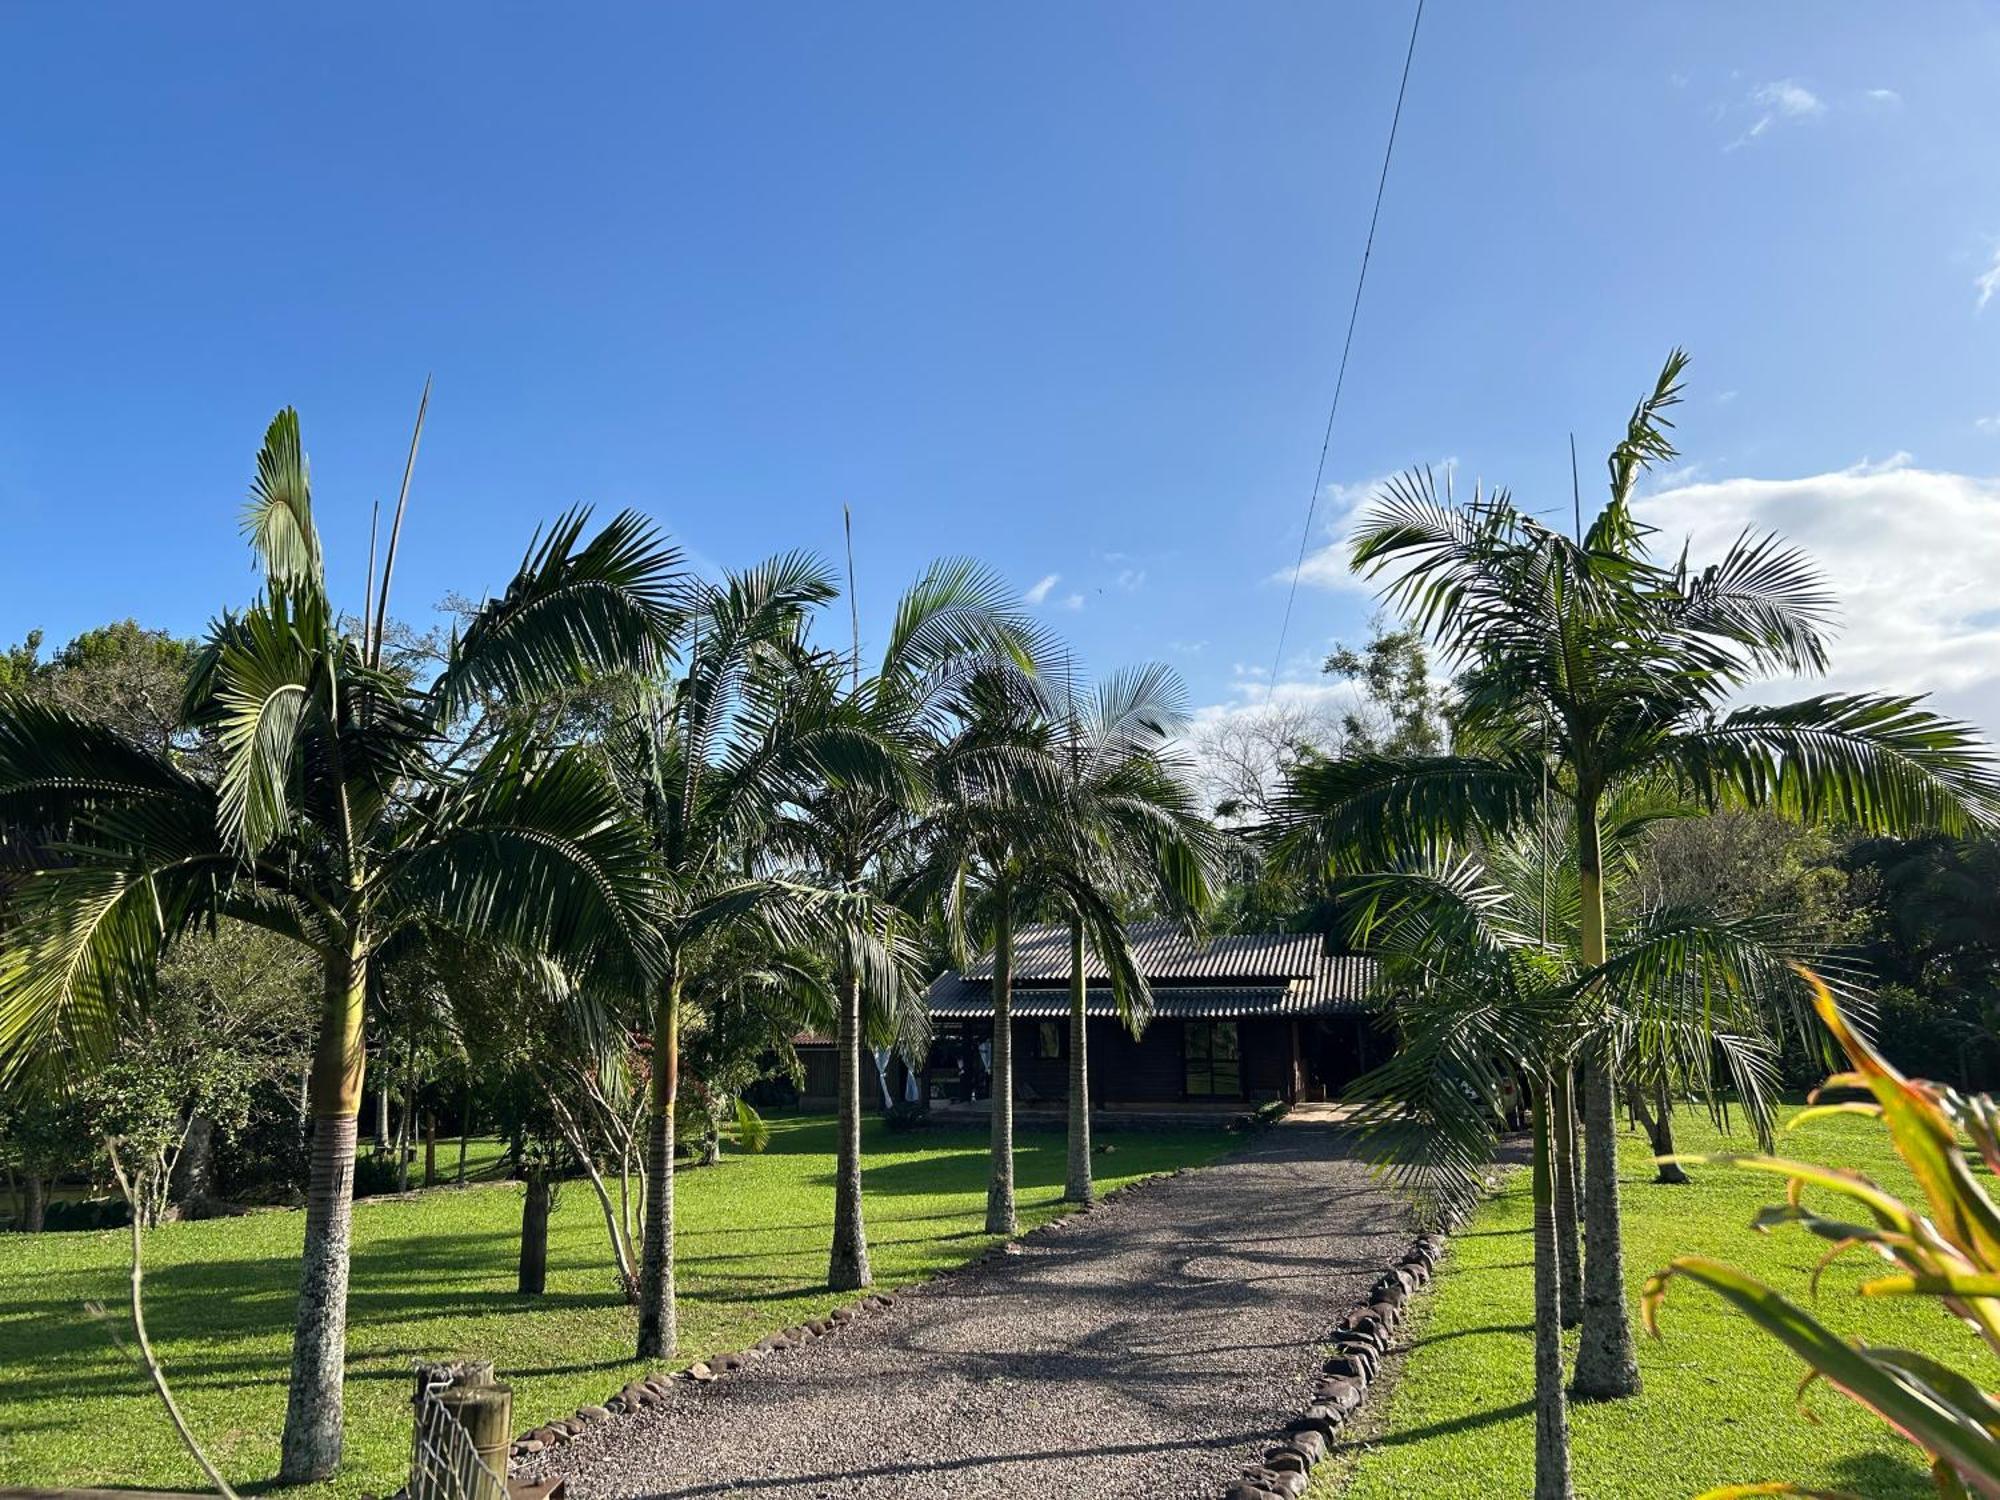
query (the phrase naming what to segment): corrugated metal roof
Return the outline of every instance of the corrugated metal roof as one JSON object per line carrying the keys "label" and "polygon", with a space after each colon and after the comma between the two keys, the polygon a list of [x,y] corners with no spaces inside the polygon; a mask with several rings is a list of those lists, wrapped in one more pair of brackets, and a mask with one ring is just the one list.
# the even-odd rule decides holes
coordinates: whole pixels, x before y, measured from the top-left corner
{"label": "corrugated metal roof", "polygon": [[[1295,1016],[1312,1014],[1288,985],[1242,986],[1182,985],[1154,989],[1154,1015],[1162,1018]],[[978,1019],[992,1015],[990,986],[961,980],[957,994],[940,997],[934,985],[929,1009],[935,1019]],[[1067,989],[1039,987],[1013,991],[1012,1013],[1018,1018],[1035,1020],[1067,1018],[1071,1001]],[[1115,1018],[1118,1013],[1109,986],[1092,986],[1086,993],[1086,1015],[1097,1018]]]}
{"label": "corrugated metal roof", "polygon": [[[1370,959],[1324,953],[1321,938],[1310,934],[1262,934],[1219,937],[1198,945],[1169,923],[1136,924],[1128,932],[1141,968],[1153,986],[1155,1013],[1162,1016],[1310,1016],[1354,1013],[1370,1007],[1376,968]],[[1032,927],[1017,934],[1012,1009],[1016,1016],[1036,1020],[1068,1014],[1070,955],[1067,928]],[[961,972],[947,970],[930,985],[926,1000],[933,1017],[967,1020],[991,1015],[991,956]],[[1115,1015],[1104,965],[1086,956],[1087,1014]]]}
{"label": "corrugated metal roof", "polygon": [[[1137,964],[1150,980],[1186,979],[1301,978],[1315,975],[1323,962],[1323,940],[1315,934],[1256,934],[1219,936],[1197,941],[1169,920],[1133,924],[1127,931]],[[1027,927],[1014,934],[1013,971],[1017,983],[1069,978],[1071,959],[1068,928],[1056,924]],[[965,971],[968,978],[991,980],[993,959],[988,954]],[[1099,960],[1087,953],[1085,967],[1088,978],[1109,979],[1108,972]]]}

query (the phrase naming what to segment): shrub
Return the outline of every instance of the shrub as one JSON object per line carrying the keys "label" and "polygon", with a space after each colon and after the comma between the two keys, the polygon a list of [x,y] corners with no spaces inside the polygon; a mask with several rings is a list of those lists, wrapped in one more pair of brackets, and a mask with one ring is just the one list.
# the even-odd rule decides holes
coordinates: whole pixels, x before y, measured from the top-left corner
{"label": "shrub", "polygon": [[926,1127],[930,1122],[928,1106],[924,1101],[912,1101],[904,1100],[896,1102],[883,1116],[886,1129],[901,1134]]}

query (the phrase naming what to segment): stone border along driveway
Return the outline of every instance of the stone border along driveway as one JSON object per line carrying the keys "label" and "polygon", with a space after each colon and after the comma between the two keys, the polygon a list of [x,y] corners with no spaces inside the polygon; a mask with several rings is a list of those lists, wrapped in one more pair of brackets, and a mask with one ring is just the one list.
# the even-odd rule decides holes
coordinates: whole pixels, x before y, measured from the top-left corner
{"label": "stone border along driveway", "polygon": [[1443,1241],[1411,1237],[1404,1212],[1325,1123],[1284,1122],[1213,1164],[1144,1180],[913,1289],[871,1296],[737,1352],[633,1381],[602,1403],[528,1433],[513,1446],[513,1474],[527,1481],[566,1479],[573,1497],[900,1497],[1102,1496],[1250,1500],[1299,1495],[1331,1438],[1360,1404],[1410,1293],[1429,1280]]}

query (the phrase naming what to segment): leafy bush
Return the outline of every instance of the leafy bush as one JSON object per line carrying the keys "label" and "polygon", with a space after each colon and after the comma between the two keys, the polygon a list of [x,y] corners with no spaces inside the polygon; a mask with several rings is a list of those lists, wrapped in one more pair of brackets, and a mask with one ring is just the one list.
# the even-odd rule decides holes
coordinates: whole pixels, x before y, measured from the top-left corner
{"label": "leafy bush", "polygon": [[45,1210],[44,1228],[48,1231],[93,1231],[120,1228],[131,1222],[131,1207],[121,1198],[51,1202]]}
{"label": "leafy bush", "polygon": [[[1787,1202],[1761,1211],[1753,1226],[1762,1231],[1793,1224],[1831,1244],[1821,1263],[1863,1246],[1900,1270],[1862,1284],[1861,1295],[1931,1297],[2000,1353],[2000,1209],[1975,1175],[1960,1142],[1967,1136],[1990,1173],[2000,1171],[2000,1103],[1903,1077],[1848,1025],[1826,988],[1809,974],[1819,1015],[1853,1066],[1827,1080],[1826,1089],[1866,1090],[1874,1100],[1815,1101],[1791,1120],[1790,1127],[1832,1114],[1861,1114],[1880,1120],[1927,1199],[1929,1214],[1903,1203],[1857,1172],[1768,1156],[1711,1158],[1787,1179]],[[1976,1380],[1916,1351],[1846,1341],[1762,1281],[1705,1256],[1677,1258],[1648,1279],[1641,1306],[1650,1332],[1659,1337],[1658,1313],[1671,1281],[1679,1277],[1710,1287],[1807,1363],[1811,1374],[1873,1412],[1929,1454],[1938,1491],[1943,1496],[2000,1495],[2000,1405]],[[1808,1187],[1849,1199],[1864,1211],[1852,1220],[1825,1217],[1805,1205]],[[1807,1492],[1777,1484],[1714,1490],[1710,1496]]]}
{"label": "leafy bush", "polygon": [[354,1196],[358,1198],[396,1193],[399,1189],[399,1177],[398,1164],[393,1154],[371,1154],[357,1158],[354,1179]]}
{"label": "leafy bush", "polygon": [[895,1103],[883,1116],[885,1126],[888,1130],[898,1133],[909,1132],[927,1127],[931,1120],[927,1102],[902,1100]]}

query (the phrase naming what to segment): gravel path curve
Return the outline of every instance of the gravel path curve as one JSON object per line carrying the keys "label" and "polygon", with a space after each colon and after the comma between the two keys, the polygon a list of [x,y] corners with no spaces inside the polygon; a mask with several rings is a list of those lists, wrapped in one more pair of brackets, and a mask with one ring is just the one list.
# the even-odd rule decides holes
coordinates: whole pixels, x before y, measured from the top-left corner
{"label": "gravel path curve", "polygon": [[835,1336],[772,1355],[709,1386],[679,1382],[661,1405],[606,1422],[522,1466],[526,1477],[566,1476],[576,1500],[610,1497],[955,1497],[1215,1497],[1308,1400],[1330,1327],[1408,1243],[1402,1213],[1327,1125],[1285,1122],[1216,1164],[1116,1193],[1096,1210],[1030,1236],[1012,1253],[897,1294],[893,1309],[868,1314]]}

